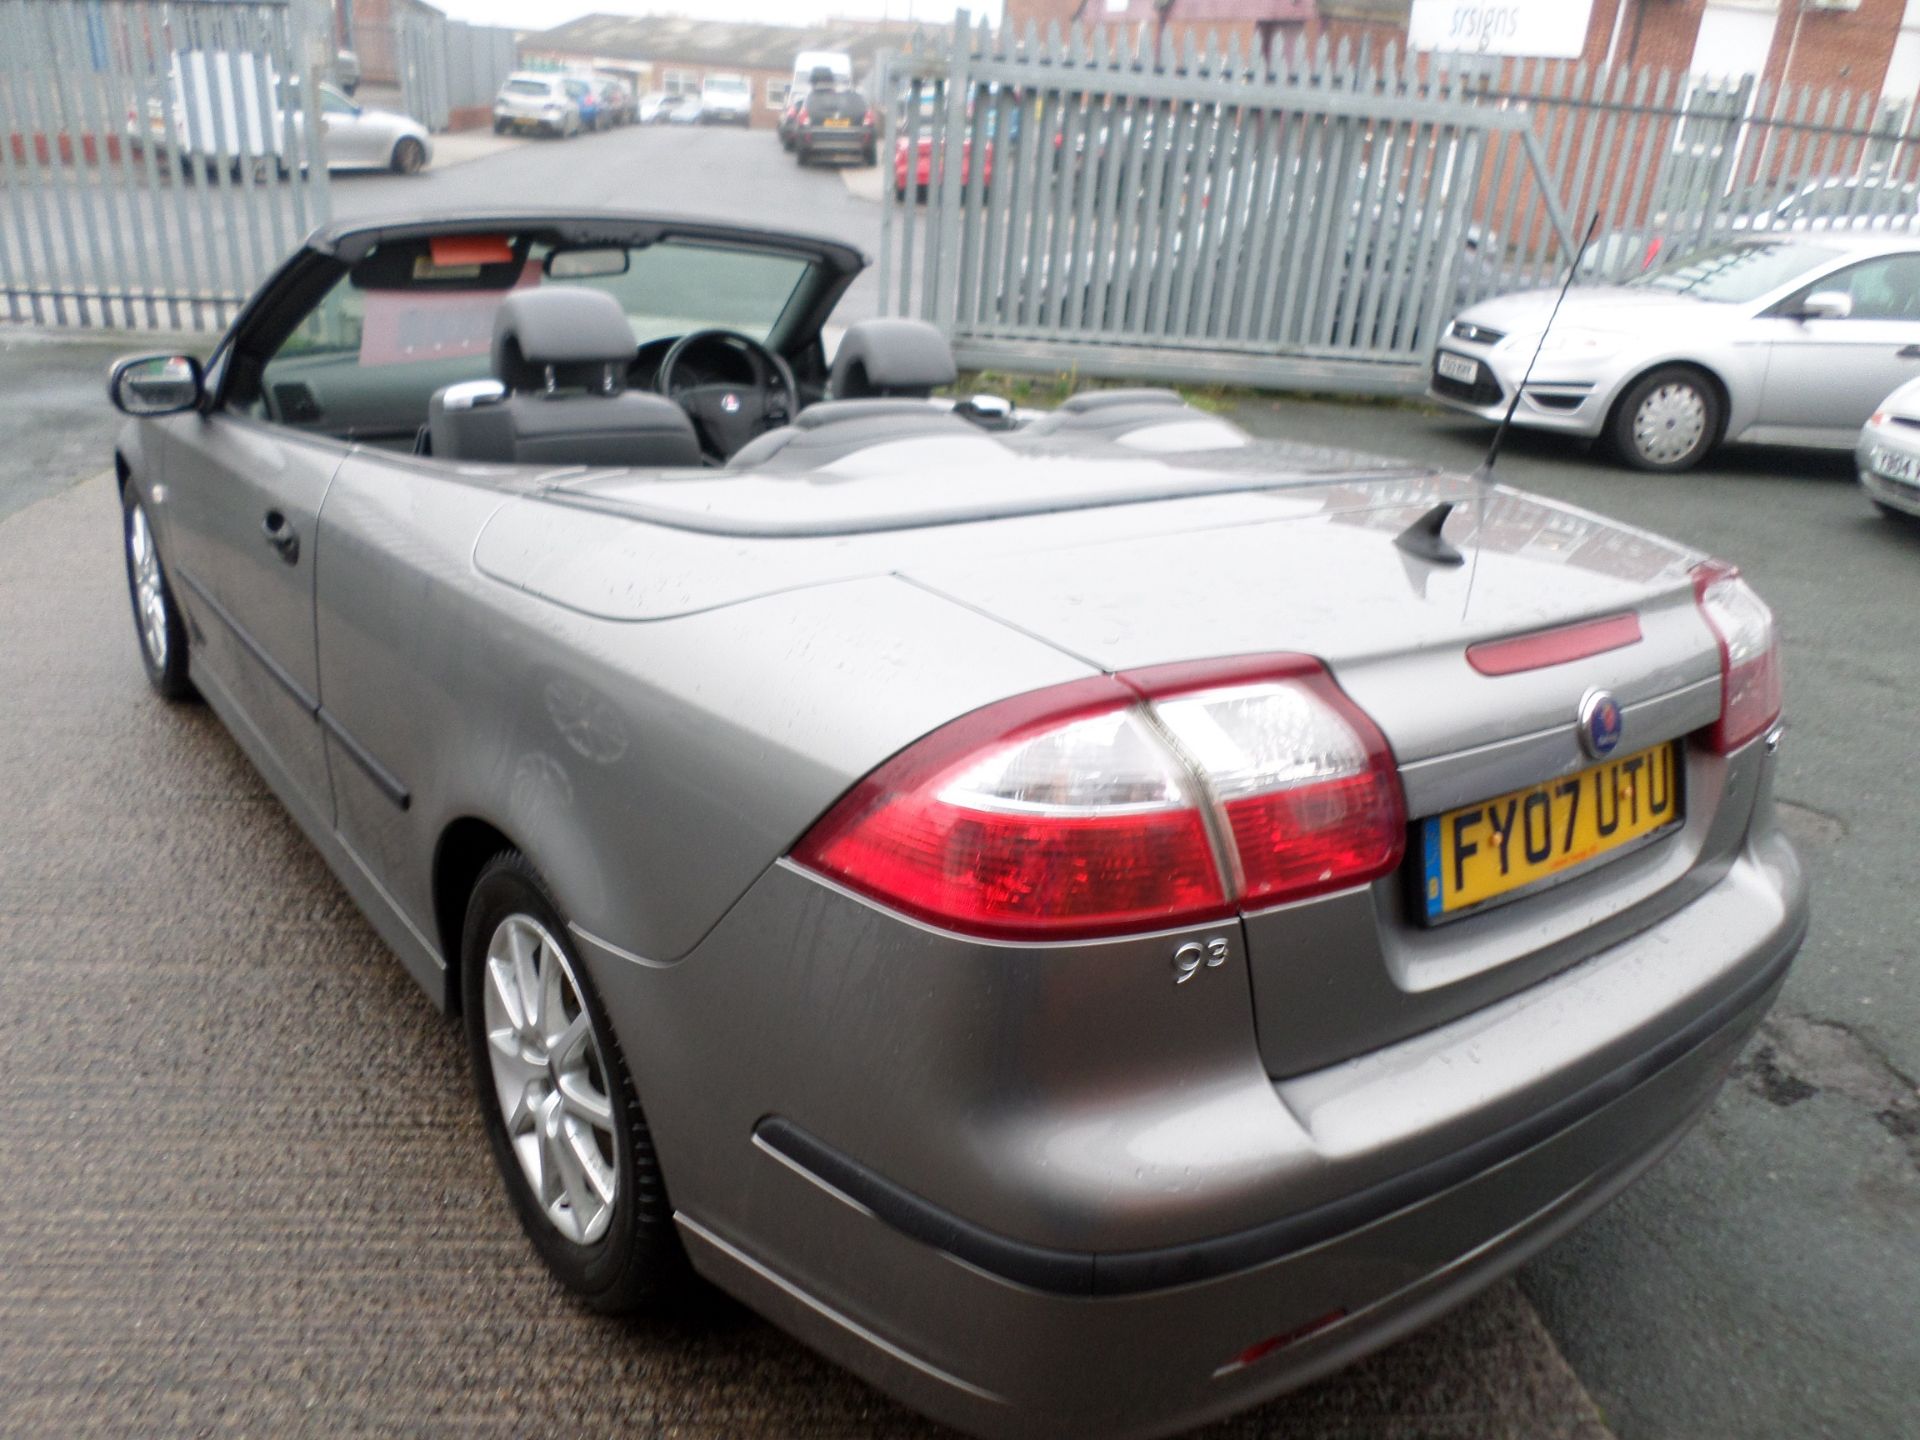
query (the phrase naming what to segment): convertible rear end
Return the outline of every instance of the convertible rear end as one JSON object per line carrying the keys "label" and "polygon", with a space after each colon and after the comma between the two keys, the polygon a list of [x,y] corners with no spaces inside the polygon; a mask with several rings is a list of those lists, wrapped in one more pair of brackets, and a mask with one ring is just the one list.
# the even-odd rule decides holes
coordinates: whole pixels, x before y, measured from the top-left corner
{"label": "convertible rear end", "polygon": [[[1016,443],[1004,494],[1029,513],[931,531],[888,511],[894,476],[835,474],[832,564],[806,579],[883,610],[876,584],[1001,625],[1008,663],[1036,645],[1070,660],[1058,682],[980,707],[897,750],[823,811],[684,960],[665,974],[603,963],[619,1009],[673,1057],[654,1089],[684,1237],[699,1268],[844,1362],[940,1417],[982,1434],[1161,1435],[1294,1385],[1412,1328],[1535,1252],[1630,1182],[1696,1118],[1776,991],[1806,924],[1803,877],[1770,806],[1780,704],[1777,645],[1768,611],[1727,567],[1642,534],[1508,492],[1401,470],[1256,489],[1260,446],[1211,455],[1209,492],[1057,514],[1091,474],[1047,451],[1057,436]],[[575,486],[574,501],[725,529],[713,496],[607,480]],[[1472,560],[1454,570],[1411,558],[1392,539],[1443,498]],[[698,1053],[641,1017],[725,1011],[728,1044]],[[892,457],[939,494],[942,460],[896,439]],[[898,579],[834,580],[887,553]],[[906,618],[877,643],[882,653],[915,644]],[[991,509],[995,482],[977,477],[969,495]]]}

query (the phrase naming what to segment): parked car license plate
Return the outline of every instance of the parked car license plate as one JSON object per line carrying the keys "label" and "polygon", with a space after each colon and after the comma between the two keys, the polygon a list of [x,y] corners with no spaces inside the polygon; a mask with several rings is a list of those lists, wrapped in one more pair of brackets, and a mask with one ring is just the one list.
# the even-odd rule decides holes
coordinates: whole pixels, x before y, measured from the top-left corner
{"label": "parked car license plate", "polygon": [[1876,447],[1871,451],[1870,464],[1873,471],[1884,478],[1908,485],[1913,485],[1920,480],[1920,461],[1910,456]]}
{"label": "parked car license plate", "polygon": [[1476,360],[1446,352],[1440,352],[1437,357],[1436,368],[1441,376],[1462,383],[1471,385],[1478,381],[1480,366]]}
{"label": "parked car license plate", "polygon": [[844,117],[829,117],[822,122],[826,128],[851,128],[851,119]]}
{"label": "parked car license plate", "polygon": [[1516,896],[1522,892],[1679,825],[1682,815],[1679,742],[1671,742],[1628,756],[1610,759],[1583,771],[1425,819],[1422,828],[1424,918],[1430,925]]}

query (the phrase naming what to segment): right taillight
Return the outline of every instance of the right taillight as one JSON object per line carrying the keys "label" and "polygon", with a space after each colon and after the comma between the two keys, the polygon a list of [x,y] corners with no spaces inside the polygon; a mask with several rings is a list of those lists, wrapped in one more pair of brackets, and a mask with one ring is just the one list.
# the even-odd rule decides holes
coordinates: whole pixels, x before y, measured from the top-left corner
{"label": "right taillight", "polygon": [[1404,808],[1391,753],[1383,737],[1314,660],[1283,656],[1136,672],[1058,687],[987,707],[940,729],[884,764],[840,801],[794,849],[796,861],[884,904],[943,928],[1006,939],[1087,938],[1224,919],[1238,905],[1269,905],[1368,882],[1398,865],[1404,844]]}
{"label": "right taillight", "polygon": [[1772,612],[1732,566],[1709,560],[1692,570],[1697,604],[1718,642],[1723,686],[1720,717],[1709,732],[1709,745],[1715,752],[1726,754],[1746,743],[1772,726],[1782,710],[1782,675]]}

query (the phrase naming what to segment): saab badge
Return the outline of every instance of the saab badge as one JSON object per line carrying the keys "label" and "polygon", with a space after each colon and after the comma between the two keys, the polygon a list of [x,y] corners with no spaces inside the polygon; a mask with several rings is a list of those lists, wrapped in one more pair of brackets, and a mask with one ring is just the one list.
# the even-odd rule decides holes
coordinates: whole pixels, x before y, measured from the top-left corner
{"label": "saab badge", "polygon": [[1580,739],[1583,747],[1592,758],[1603,759],[1616,750],[1623,735],[1623,714],[1617,701],[1609,692],[1597,689],[1588,692],[1581,702],[1578,713]]}
{"label": "saab badge", "polygon": [[737,394],[729,392],[722,396],[720,403],[722,410],[729,414],[736,413],[741,409],[741,400]]}

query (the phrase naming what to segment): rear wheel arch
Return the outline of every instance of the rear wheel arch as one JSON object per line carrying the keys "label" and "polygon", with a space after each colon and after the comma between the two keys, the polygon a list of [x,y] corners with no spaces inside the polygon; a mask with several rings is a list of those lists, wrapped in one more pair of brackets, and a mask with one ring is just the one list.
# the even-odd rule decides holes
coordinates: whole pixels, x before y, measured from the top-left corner
{"label": "rear wheel arch", "polygon": [[491,823],[470,815],[453,820],[444,828],[435,847],[431,876],[433,910],[436,934],[446,966],[446,1010],[459,1014],[462,1005],[460,957],[469,901],[482,870],[495,855],[520,849],[513,840]]}

